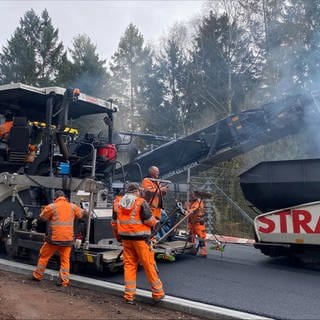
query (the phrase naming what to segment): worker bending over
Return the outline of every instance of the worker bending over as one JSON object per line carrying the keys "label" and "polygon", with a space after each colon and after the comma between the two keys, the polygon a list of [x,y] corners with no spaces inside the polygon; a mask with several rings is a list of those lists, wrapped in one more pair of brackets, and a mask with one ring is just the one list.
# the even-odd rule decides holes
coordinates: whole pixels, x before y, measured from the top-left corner
{"label": "worker bending over", "polygon": [[154,253],[149,243],[153,229],[155,229],[158,222],[153,216],[151,211],[145,200],[140,195],[140,186],[136,183],[132,183],[128,185],[127,191],[123,197],[117,199],[113,207],[112,225],[113,231],[117,239],[122,242],[123,250],[124,276],[124,297],[127,303],[133,304],[136,292],[136,283],[138,263],[142,264],[152,291],[152,297],[154,301],[159,301],[163,299],[165,295],[163,289],[161,280],[159,279],[155,262]]}
{"label": "worker bending over", "polygon": [[65,287],[69,285],[70,265],[70,256],[74,239],[74,222],[75,218],[82,218],[87,212],[76,205],[72,203],[68,202],[63,191],[59,190],[55,192],[53,203],[48,205],[44,208],[39,216],[40,220],[47,222],[47,232],[45,241],[40,250],[40,256],[36,267],[33,272],[33,279],[38,281],[42,280],[48,262],[55,252],[58,252],[60,256],[60,267],[58,285]]}
{"label": "worker bending over", "polygon": [[201,197],[201,192],[193,191],[190,195],[190,200],[188,205],[187,203],[187,210],[192,213],[189,215],[188,222],[189,233],[191,237],[191,240],[194,244],[196,241],[196,237],[198,237],[199,245],[199,255],[203,257],[207,257],[207,249],[206,232],[206,228],[205,224],[206,220],[204,208],[204,203]]}

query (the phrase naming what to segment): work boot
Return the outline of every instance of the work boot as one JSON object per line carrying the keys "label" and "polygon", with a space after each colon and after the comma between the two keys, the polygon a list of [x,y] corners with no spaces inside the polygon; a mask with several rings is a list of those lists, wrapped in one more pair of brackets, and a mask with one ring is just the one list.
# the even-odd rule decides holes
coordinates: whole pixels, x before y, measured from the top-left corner
{"label": "work boot", "polygon": [[68,285],[64,284],[60,278],[56,281],[56,286],[66,288],[64,287],[68,287]]}
{"label": "work boot", "polygon": [[32,275],[30,279],[31,280],[36,282],[40,282],[41,280],[37,278]]}
{"label": "work boot", "polygon": [[135,305],[135,301],[133,300],[127,300],[126,298],[125,302],[126,300],[126,304]]}

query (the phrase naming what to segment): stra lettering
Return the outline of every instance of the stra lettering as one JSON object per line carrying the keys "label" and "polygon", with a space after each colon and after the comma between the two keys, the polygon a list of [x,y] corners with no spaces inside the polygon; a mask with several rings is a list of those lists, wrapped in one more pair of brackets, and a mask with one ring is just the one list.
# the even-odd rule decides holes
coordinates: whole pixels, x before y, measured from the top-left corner
{"label": "stra lettering", "polygon": [[265,216],[258,218],[259,223],[261,224],[258,229],[259,232],[264,233],[273,233],[275,230],[278,223],[280,232],[281,233],[288,233],[288,223],[291,223],[291,222],[287,217],[291,215],[292,217],[292,226],[293,233],[299,234],[300,233],[308,233],[306,234],[320,233],[320,216],[318,217],[316,222],[315,227],[311,227],[311,223],[313,218],[311,213],[309,211],[302,209],[294,209],[290,210],[282,211],[271,216],[276,217],[276,219]]}

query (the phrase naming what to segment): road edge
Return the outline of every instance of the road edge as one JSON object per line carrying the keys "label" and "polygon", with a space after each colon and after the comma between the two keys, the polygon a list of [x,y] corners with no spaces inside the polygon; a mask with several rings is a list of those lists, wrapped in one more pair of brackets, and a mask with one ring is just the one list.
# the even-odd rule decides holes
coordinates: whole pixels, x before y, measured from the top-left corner
{"label": "road edge", "polygon": [[[215,306],[194,301],[188,300],[166,295],[166,297],[160,302],[155,305],[166,308],[171,310],[178,311],[201,317],[205,317],[209,319],[236,319],[259,320],[267,320],[272,319],[266,317],[239,311]],[[123,285],[116,284],[105,281],[94,279],[73,274],[70,274],[71,286],[103,292],[119,296],[123,296]],[[2,270],[31,276],[32,271],[34,267],[29,265],[4,259],[0,259],[0,269]],[[150,296],[150,292],[142,289],[137,289],[136,300],[151,304],[155,304]],[[56,282],[58,274],[56,270],[46,269],[44,278]]]}

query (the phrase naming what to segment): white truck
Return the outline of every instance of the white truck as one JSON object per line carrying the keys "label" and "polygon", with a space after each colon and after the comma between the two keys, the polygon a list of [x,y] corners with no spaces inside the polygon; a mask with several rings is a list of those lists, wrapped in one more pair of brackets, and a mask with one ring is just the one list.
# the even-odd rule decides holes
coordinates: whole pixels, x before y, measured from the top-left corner
{"label": "white truck", "polygon": [[254,220],[254,229],[256,240],[255,247],[261,250],[261,252],[272,257],[283,256],[291,256],[299,259],[306,263],[320,263],[320,158],[311,159],[289,160],[262,162],[240,175],[240,183],[246,199],[256,208],[263,212],[257,215]]}

